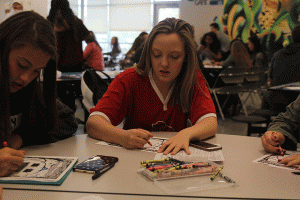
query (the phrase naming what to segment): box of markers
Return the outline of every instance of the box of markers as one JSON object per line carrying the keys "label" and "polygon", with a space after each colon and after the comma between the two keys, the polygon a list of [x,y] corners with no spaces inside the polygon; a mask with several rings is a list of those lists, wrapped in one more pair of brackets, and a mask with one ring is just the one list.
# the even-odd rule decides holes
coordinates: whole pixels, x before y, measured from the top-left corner
{"label": "box of markers", "polygon": [[191,192],[204,190],[211,189],[224,188],[237,185],[234,181],[225,176],[217,175],[223,167],[213,162],[209,161],[194,161],[190,162],[177,160],[172,158],[167,158],[160,160],[154,160],[142,161],[140,168],[138,172],[149,179],[153,181],[155,185],[166,192],[170,194]]}
{"label": "box of markers", "polygon": [[142,174],[151,180],[169,179],[174,178],[186,177],[190,176],[209,175],[213,174],[217,171],[218,167],[219,166],[215,163],[209,161],[201,162],[186,162],[171,158],[165,158],[167,159],[158,160],[154,160],[142,161],[141,164],[140,170],[141,174]]}

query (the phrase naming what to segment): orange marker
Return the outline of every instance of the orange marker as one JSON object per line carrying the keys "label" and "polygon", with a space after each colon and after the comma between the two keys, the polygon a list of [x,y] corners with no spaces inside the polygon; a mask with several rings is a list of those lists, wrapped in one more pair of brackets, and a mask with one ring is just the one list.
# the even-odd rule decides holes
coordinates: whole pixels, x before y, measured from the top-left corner
{"label": "orange marker", "polygon": [[152,145],[152,144],[149,140],[148,143],[151,147]]}

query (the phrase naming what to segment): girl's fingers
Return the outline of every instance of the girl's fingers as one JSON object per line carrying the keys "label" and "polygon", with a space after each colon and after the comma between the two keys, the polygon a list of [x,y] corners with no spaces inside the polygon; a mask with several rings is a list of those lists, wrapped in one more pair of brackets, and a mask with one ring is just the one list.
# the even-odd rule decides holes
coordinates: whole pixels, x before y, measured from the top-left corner
{"label": "girl's fingers", "polygon": [[158,153],[162,153],[165,149],[168,145],[169,146],[170,143],[167,141],[163,144],[161,144],[163,145],[159,148]]}
{"label": "girl's fingers", "polygon": [[174,155],[178,153],[181,149],[181,147],[177,146],[175,146],[175,147],[171,153],[171,155]]}

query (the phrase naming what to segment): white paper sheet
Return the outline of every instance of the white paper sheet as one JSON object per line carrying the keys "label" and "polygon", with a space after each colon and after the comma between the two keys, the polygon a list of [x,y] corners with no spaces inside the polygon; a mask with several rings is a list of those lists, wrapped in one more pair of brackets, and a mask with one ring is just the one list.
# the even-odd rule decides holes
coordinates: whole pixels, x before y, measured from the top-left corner
{"label": "white paper sheet", "polygon": [[56,182],[63,178],[66,173],[71,169],[78,159],[77,157],[68,157],[46,156],[25,156],[24,159],[24,164],[16,171],[9,176],[5,177],[1,177],[0,180],[12,181],[21,180],[26,181],[49,182]]}
{"label": "white paper sheet", "polygon": [[154,159],[164,159],[168,157],[171,157],[180,160],[186,161],[201,160],[206,160],[206,159],[210,161],[223,161],[225,160],[223,155],[222,150],[212,151],[206,151],[195,148],[190,146],[189,148],[191,152],[190,156],[189,154],[188,156],[184,150],[182,150],[175,155],[163,155],[162,153],[158,153],[156,154]]}
{"label": "white paper sheet", "polygon": [[286,167],[284,164],[280,164],[278,163],[278,159],[282,159],[291,155],[295,154],[299,154],[299,152],[287,151],[285,155],[284,156],[268,154],[269,155],[265,155],[253,161],[255,163],[263,164],[267,165],[271,167],[281,168],[283,169],[294,170],[295,168],[295,166],[290,167]]}
{"label": "white paper sheet", "polygon": [[[176,158],[174,159],[195,160],[199,160],[199,158],[208,159],[206,160],[213,161],[223,161],[225,160],[223,155],[222,150],[212,151],[206,151],[195,148],[190,146],[191,155],[187,155],[184,150],[179,151],[176,155],[172,156],[170,154],[166,155],[161,154],[163,153],[158,153],[156,154],[154,159],[163,159],[169,157]],[[159,148],[164,142],[168,140],[168,138],[153,137],[149,140],[152,144],[152,147],[148,144],[145,145],[143,149],[138,149],[140,150],[150,152],[157,152]],[[124,148],[123,147],[117,144],[110,143],[102,141],[101,141],[95,144],[114,146],[120,148]]]}

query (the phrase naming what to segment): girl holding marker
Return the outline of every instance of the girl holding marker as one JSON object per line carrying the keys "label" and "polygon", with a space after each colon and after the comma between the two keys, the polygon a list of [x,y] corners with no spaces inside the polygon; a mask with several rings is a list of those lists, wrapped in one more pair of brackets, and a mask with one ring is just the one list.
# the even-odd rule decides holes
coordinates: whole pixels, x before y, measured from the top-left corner
{"label": "girl holding marker", "polygon": [[[141,148],[146,144],[153,135],[150,131],[171,131],[178,132],[163,144],[158,151],[167,154],[176,154],[179,150],[183,149],[190,155],[189,144],[190,140],[201,140],[215,135],[217,130],[217,122],[215,108],[212,100],[205,80],[199,68],[195,44],[192,36],[194,30],[192,26],[183,20],[172,18],[167,18],[156,25],[147,38],[140,61],[134,68],[131,68],[118,75],[109,86],[108,90],[97,104],[95,108],[92,108],[86,127],[89,135],[94,138],[118,144],[130,149]],[[125,121],[123,129],[115,127],[125,119]],[[187,128],[187,120],[191,121],[193,126]]]}
{"label": "girl holding marker", "polygon": [[[1,112],[0,125],[0,176],[5,176],[10,174],[23,164],[24,160],[25,150],[16,150],[23,146],[48,143],[69,137],[76,131],[78,126],[73,111],[56,99],[56,65],[57,61],[55,35],[52,26],[48,21],[38,14],[30,11],[17,13],[0,24],[0,52],[2,52],[0,59],[0,77],[1,89],[0,93],[1,101],[0,108]],[[42,70],[43,83],[40,80],[40,75]]]}

